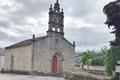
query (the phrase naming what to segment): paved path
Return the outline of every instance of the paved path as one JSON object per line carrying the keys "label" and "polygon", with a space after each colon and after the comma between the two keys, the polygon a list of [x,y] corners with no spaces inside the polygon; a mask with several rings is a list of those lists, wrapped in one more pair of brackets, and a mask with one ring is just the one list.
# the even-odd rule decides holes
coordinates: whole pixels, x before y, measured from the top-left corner
{"label": "paved path", "polygon": [[65,80],[63,78],[49,77],[44,76],[40,76],[28,75],[22,75],[8,74],[0,74],[0,80]]}

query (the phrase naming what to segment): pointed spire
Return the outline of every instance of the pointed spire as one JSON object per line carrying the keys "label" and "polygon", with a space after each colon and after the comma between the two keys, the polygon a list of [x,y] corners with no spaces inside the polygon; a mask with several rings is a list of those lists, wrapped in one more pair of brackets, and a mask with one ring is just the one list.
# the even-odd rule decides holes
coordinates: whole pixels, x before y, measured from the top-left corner
{"label": "pointed spire", "polygon": [[63,12],[63,9],[61,9],[61,12]]}
{"label": "pointed spire", "polygon": [[56,0],[56,3],[54,5],[54,11],[59,12],[60,12],[60,6],[58,2],[58,0]]}
{"label": "pointed spire", "polygon": [[56,3],[59,3],[59,1],[57,0]]}
{"label": "pointed spire", "polygon": [[33,34],[33,43],[35,40],[35,34]]}
{"label": "pointed spire", "polygon": [[33,39],[35,39],[35,34],[33,34]]}
{"label": "pointed spire", "polygon": [[49,10],[51,12],[53,8],[52,9],[52,5],[51,3]]}
{"label": "pointed spire", "polygon": [[50,8],[52,8],[52,4],[51,3]]}
{"label": "pointed spire", "polygon": [[61,9],[61,14],[64,15],[63,9]]}
{"label": "pointed spire", "polygon": [[75,40],[74,42],[73,40],[73,45],[76,46]]}

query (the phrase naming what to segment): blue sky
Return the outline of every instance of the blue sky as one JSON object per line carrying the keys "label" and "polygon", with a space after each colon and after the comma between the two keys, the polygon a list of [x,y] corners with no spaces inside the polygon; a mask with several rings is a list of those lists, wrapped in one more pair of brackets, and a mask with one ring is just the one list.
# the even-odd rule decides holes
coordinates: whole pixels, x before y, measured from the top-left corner
{"label": "blue sky", "polygon": [[[76,43],[76,51],[80,51],[78,52],[84,51],[88,49],[100,49],[100,47],[102,47],[106,45],[109,45],[109,41],[114,40],[114,35],[110,34],[110,31],[104,23],[106,19],[106,17],[103,13],[103,9],[104,5],[108,4],[111,1],[115,1],[113,0],[59,0],[59,2],[61,6],[62,9],[63,7],[65,14],[65,21],[64,25],[65,29],[65,36],[68,40],[72,42],[75,41]],[[42,36],[46,35],[46,32],[48,28],[48,11],[50,4],[52,4],[56,2],[56,0],[0,0],[0,45],[1,43],[0,48],[5,47],[20,41],[27,39],[32,38],[32,34],[36,34],[36,36]]]}

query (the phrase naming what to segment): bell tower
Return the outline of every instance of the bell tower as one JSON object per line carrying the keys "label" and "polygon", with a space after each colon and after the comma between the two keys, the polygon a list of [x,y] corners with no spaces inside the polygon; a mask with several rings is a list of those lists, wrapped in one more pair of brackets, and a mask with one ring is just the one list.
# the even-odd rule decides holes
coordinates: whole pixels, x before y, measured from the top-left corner
{"label": "bell tower", "polygon": [[54,5],[53,7],[52,4],[50,5],[49,12],[49,17],[48,28],[47,35],[51,36],[55,34],[57,34],[57,36],[65,37],[64,36],[64,14],[63,9],[60,9],[60,5],[58,0],[57,0],[55,4]]}

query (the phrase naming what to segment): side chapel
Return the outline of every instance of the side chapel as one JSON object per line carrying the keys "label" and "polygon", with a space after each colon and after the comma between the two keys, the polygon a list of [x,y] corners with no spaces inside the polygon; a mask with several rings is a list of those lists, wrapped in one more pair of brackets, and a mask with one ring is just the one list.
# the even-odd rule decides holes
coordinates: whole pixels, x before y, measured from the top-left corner
{"label": "side chapel", "polygon": [[49,10],[49,19],[48,26],[47,35],[43,37],[35,37],[35,35],[34,34],[32,39],[29,39],[12,45],[5,48],[5,53],[6,51],[5,58],[5,68],[3,68],[7,71],[11,71],[30,72],[38,72],[54,74],[60,74],[64,72],[65,71],[69,71],[73,69],[75,65],[74,55],[75,53],[75,42],[71,43],[66,39],[64,37],[64,14],[63,9],[60,9],[60,5],[58,1],[59,0],[57,0],[53,7],[51,4]]}

